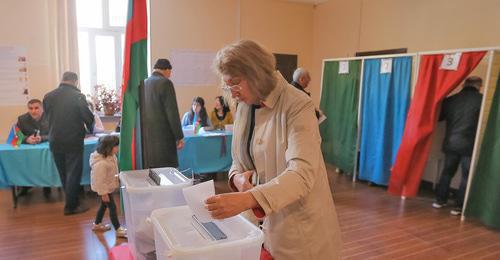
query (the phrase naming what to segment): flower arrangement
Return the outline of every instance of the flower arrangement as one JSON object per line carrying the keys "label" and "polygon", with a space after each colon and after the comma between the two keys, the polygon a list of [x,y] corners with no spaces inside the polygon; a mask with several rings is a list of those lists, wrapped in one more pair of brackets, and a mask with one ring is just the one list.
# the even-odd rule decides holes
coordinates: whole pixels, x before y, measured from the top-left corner
{"label": "flower arrangement", "polygon": [[96,85],[94,88],[94,95],[92,99],[95,104],[97,111],[103,111],[107,115],[113,115],[120,110],[121,107],[120,98],[115,90],[107,88],[103,85]]}

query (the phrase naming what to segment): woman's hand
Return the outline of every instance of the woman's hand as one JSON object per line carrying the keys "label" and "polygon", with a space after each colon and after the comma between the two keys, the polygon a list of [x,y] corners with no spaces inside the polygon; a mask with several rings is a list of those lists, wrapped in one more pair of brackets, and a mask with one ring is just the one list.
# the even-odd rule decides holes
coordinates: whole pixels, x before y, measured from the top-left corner
{"label": "woman's hand", "polygon": [[214,219],[222,219],[231,217],[236,215],[246,210],[258,207],[258,203],[250,192],[234,192],[232,193],[228,193],[216,195],[209,198],[205,201],[205,206],[208,210]]}
{"label": "woman's hand", "polygon": [[106,203],[110,202],[110,199],[107,193],[106,195],[102,195],[101,197],[102,201]]}
{"label": "woman's hand", "polygon": [[246,171],[246,172],[235,174],[232,178],[233,183],[237,190],[241,192],[243,192],[253,188],[253,186],[250,181],[251,178],[253,174],[253,171]]}

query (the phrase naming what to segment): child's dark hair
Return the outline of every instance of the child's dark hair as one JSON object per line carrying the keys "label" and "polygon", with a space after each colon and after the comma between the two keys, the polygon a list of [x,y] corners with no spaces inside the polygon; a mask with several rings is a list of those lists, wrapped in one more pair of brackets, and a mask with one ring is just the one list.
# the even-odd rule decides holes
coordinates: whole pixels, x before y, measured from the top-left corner
{"label": "child's dark hair", "polygon": [[111,155],[114,147],[119,145],[119,137],[117,136],[111,135],[107,135],[99,138],[96,150],[99,154],[103,155],[105,158]]}

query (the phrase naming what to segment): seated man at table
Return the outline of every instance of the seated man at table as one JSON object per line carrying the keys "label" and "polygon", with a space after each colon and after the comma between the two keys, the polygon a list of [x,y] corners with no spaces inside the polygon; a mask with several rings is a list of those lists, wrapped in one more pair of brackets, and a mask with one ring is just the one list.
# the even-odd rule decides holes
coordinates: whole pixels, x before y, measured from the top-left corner
{"label": "seated man at table", "polygon": [[[38,99],[30,99],[27,104],[28,112],[19,116],[18,118],[17,125],[25,137],[23,140],[23,144],[37,144],[48,140],[48,123],[47,119],[43,115],[43,109],[42,102]],[[21,187],[21,192],[17,195],[21,196],[26,195],[31,187]],[[44,193],[45,197],[49,196],[51,191],[50,187],[44,187]]]}
{"label": "seated man at table", "polygon": [[37,99],[32,99],[27,103],[28,112],[19,116],[18,118],[17,125],[25,137],[23,141],[24,144],[35,144],[49,140],[48,139],[48,122],[43,115],[43,109],[42,102]]}

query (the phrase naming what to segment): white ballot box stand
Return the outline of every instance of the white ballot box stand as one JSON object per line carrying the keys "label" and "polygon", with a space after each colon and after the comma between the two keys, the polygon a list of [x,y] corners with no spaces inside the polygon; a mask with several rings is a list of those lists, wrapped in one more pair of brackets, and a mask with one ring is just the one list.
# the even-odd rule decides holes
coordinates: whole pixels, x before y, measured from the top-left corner
{"label": "white ballot box stand", "polygon": [[192,185],[192,180],[187,178],[174,168],[159,168],[151,169],[156,177],[152,176],[149,169],[144,170],[128,171],[121,172],[119,176],[121,183],[121,187],[127,230],[128,242],[135,258],[139,260],[146,259],[154,259],[155,255],[154,234],[153,227],[149,220],[151,212],[156,209],[186,205],[182,191],[182,189]]}

